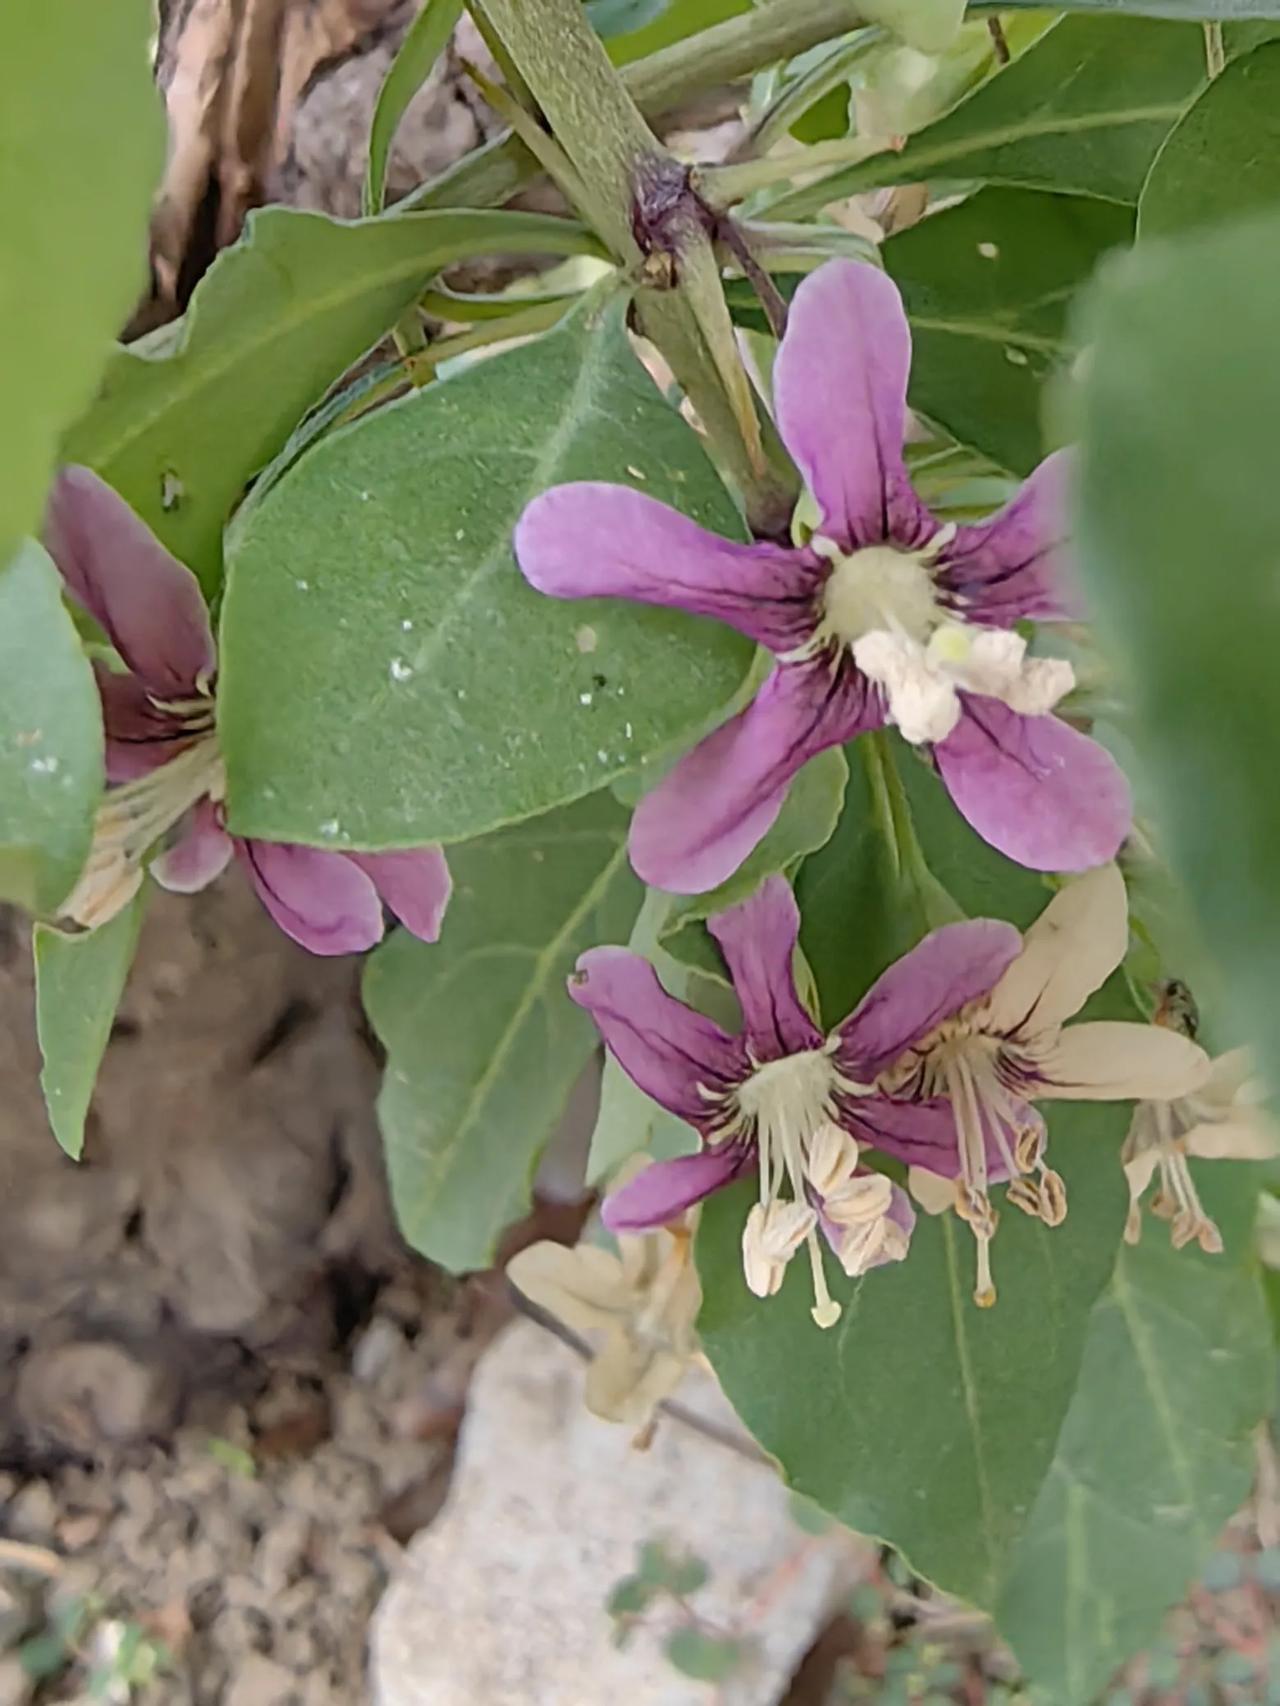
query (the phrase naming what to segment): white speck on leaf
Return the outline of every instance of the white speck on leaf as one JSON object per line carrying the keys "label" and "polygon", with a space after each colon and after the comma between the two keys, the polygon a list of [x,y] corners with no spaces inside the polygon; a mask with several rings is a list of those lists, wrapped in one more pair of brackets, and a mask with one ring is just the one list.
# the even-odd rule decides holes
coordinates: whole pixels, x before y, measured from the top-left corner
{"label": "white speck on leaf", "polygon": [[985,241],[977,244],[977,252],[983,258],[990,260],[998,259],[999,254],[999,247],[995,242]]}
{"label": "white speck on leaf", "polygon": [[406,618],[401,621],[400,626],[405,633],[412,631],[414,625],[411,619]]}
{"label": "white speck on leaf", "polygon": [[579,703],[584,706],[590,706],[593,702],[593,694],[590,692],[583,692],[579,694]]}
{"label": "white speck on leaf", "polygon": [[172,470],[166,470],[161,477],[161,499],[162,509],[166,512],[176,509],[185,495],[185,487],[180,478]]}
{"label": "white speck on leaf", "polygon": [[628,720],[624,725],[624,737],[629,740],[633,737],[633,724]]}
{"label": "white speck on leaf", "polygon": [[629,464],[626,471],[634,478],[638,480],[643,481],[647,479],[646,474],[639,467]]}
{"label": "white speck on leaf", "polygon": [[590,654],[596,650],[598,643],[598,636],[594,628],[586,625],[578,629],[575,635],[575,642],[578,652],[585,654]]}
{"label": "white speck on leaf", "polygon": [[359,496],[361,501],[366,502],[370,500],[371,495],[368,490],[361,490]]}
{"label": "white speck on leaf", "polygon": [[305,579],[300,578],[295,581],[296,589],[301,592],[305,592],[309,591],[309,582]]}
{"label": "white speck on leaf", "polygon": [[1025,367],[1030,363],[1026,352],[1014,346],[1006,346],[1004,350],[1005,358],[1014,366]]}
{"label": "white speck on leaf", "polygon": [[603,749],[598,749],[596,755],[599,762],[606,765],[610,762],[609,754]]}
{"label": "white speck on leaf", "polygon": [[59,760],[54,754],[43,757],[37,757],[30,760],[29,769],[32,773],[52,775],[59,769]]}
{"label": "white speck on leaf", "polygon": [[319,833],[327,838],[335,837],[340,833],[341,827],[339,819],[333,818],[322,822],[319,826]]}
{"label": "white speck on leaf", "polygon": [[392,680],[398,682],[408,681],[414,673],[413,667],[403,659],[398,657],[391,660],[389,666],[389,673]]}

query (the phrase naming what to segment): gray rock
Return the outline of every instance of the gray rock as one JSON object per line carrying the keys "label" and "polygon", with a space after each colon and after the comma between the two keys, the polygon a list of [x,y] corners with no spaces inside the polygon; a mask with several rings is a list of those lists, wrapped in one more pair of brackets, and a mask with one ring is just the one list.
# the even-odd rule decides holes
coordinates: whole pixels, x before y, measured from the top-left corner
{"label": "gray rock", "polygon": [[[676,1420],[664,1417],[648,1450],[635,1449],[628,1430],[595,1419],[583,1407],[583,1362],[535,1324],[518,1321],[498,1339],[476,1369],[450,1497],[435,1524],[414,1538],[376,1614],[371,1636],[372,1697],[377,1706],[565,1706],[571,1702],[625,1702],[627,1706],[707,1706],[708,1688],[679,1674],[664,1656],[663,1643],[684,1616],[669,1600],[656,1605],[619,1651],[605,1605],[615,1585],[634,1570],[640,1545],[659,1539],[672,1554],[694,1554],[706,1564],[710,1579],[689,1600],[698,1617],[743,1641],[744,1659],[715,1697],[726,1706],[775,1706],[814,1639],[864,1567],[865,1546],[837,1527],[817,1538],[804,1535],[792,1520],[787,1491],[770,1467]],[[735,1419],[709,1377],[698,1372],[688,1378],[679,1398],[717,1428],[742,1437]]]}

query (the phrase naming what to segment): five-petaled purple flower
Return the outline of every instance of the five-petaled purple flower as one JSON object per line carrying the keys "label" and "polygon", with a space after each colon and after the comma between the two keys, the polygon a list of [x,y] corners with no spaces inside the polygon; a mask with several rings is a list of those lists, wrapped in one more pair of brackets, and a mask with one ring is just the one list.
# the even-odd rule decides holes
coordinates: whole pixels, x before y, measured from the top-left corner
{"label": "five-petaled purple flower", "polygon": [[124,674],[97,660],[94,666],[103,709],[109,789],[97,816],[89,862],[61,914],[67,920],[92,929],[116,914],[138,890],[148,854],[183,819],[186,824],[178,839],[150,862],[151,873],[163,886],[186,894],[212,882],[235,852],[268,912],[284,932],[318,955],[357,952],[371,946],[383,936],[383,902],[415,936],[435,941],[451,891],[448,867],[439,847],[373,854],[342,852],[231,837],[222,825],[225,773],[215,734],[216,647],[196,577],[168,551],[113,489],[87,468],[69,467],[57,478],[47,514],[46,541],[71,598],[97,622],[128,670]]}
{"label": "five-petaled purple flower", "polygon": [[998,1218],[987,1189],[992,1181],[1009,1180],[1006,1200],[1053,1228],[1067,1213],[1065,1185],[1046,1162],[1046,1125],[1033,1105],[1038,1099],[1170,1101],[1196,1092],[1208,1077],[1210,1062],[1198,1045],[1170,1030],[1144,1023],[1102,1020],[1064,1025],[1123,960],[1129,939],[1125,881],[1113,863],[1070,881],[1023,936],[1013,925],[996,919],[953,924],[935,930],[880,976],[846,1027],[853,1040],[845,1056],[850,1076],[896,1098],[919,1098],[930,1106],[943,1096],[955,1119],[951,1146],[940,1156],[930,1130],[924,1143],[906,1120],[885,1131],[878,1147],[910,1165],[909,1185],[917,1201],[931,1213],[953,1208],[968,1223],[978,1245],[975,1301],[985,1307],[996,1301],[988,1251]]}
{"label": "five-petaled purple flower", "polygon": [[1104,749],[1050,712],[1073,684],[1072,668],[1061,660],[1029,657],[1015,623],[1070,615],[1058,575],[1065,465],[1061,452],[1044,461],[1004,510],[977,526],[941,525],[916,498],[902,458],[911,337],[898,293],[890,278],[869,264],[833,259],[801,283],[772,375],[778,427],[808,486],[819,520],[802,547],[729,542],[637,490],[593,481],[559,486],[532,500],[517,525],[514,551],[530,584],[558,598],[615,595],[720,619],[771,651],[777,663],[750,705],[702,741],[641,801],[630,830],[632,863],[645,881],[674,892],[702,892],[726,879],[767,832],[797,771],[812,755],[888,722],[929,753],[960,812],[988,842],[1027,867],[1062,871],[1083,870],[1112,859],[1129,828],[1132,802],[1124,776]]}
{"label": "five-petaled purple flower", "polygon": [[[760,1196],[748,1215],[743,1238],[744,1271],[750,1290],[763,1297],[779,1289],[788,1260],[805,1243],[811,1263],[818,1325],[831,1325],[840,1311],[828,1292],[816,1230],[820,1227],[847,1272],[853,1275],[904,1256],[915,1217],[904,1193],[885,1176],[859,1165],[860,1144],[888,1150],[909,1140],[914,1158],[928,1155],[939,1168],[954,1167],[955,1141],[950,1108],[944,1100],[896,1103],[860,1082],[861,1061],[883,1055],[885,1015],[866,1004],[825,1037],[798,999],[792,967],[800,917],[788,883],[773,876],[748,900],[708,921],[728,964],[744,1019],[744,1031],[732,1036],[664,991],[650,963],[624,948],[596,948],[583,955],[569,987],[573,999],[590,1013],[615,1059],[642,1090],[701,1134],[703,1148],[695,1155],[656,1163],[605,1200],[604,1223],[617,1232],[660,1226],[737,1176],[757,1172]],[[981,947],[993,927],[1001,946],[1005,926],[960,925],[972,947],[970,977],[982,989],[993,980]]]}

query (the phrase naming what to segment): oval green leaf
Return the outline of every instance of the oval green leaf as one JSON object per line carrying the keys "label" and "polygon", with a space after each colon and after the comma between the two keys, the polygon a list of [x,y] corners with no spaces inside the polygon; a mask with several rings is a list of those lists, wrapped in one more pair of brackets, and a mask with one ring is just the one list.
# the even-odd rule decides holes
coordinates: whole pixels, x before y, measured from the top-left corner
{"label": "oval green leaf", "polygon": [[1170,134],[1151,167],[1139,204],[1139,234],[1146,237],[1229,220],[1238,215],[1280,204],[1280,42],[1266,45],[1232,63],[1213,81]]}
{"label": "oval green leaf", "polygon": [[41,1084],[51,1128],[61,1148],[75,1160],[83,1151],[85,1123],[98,1072],[137,945],[145,903],[145,889],[127,907],[102,927],[82,936],[70,936],[38,923],[33,933],[37,1032],[42,1057]]}
{"label": "oval green leaf", "polygon": [[629,348],[621,300],[604,309],[589,304],[544,339],[491,358],[335,434],[303,458],[234,529],[222,635],[220,729],[228,766],[230,822],[237,833],[316,844],[372,848],[464,839],[588,794],[688,735],[731,698],[749,663],[747,643],[717,624],[612,600],[558,601],[532,591],[514,564],[508,542],[527,500],[560,480],[626,481],[672,503],[715,530],[740,536],[740,520],[692,431],[657,391]]}
{"label": "oval green leaf", "polygon": [[598,942],[627,940],[643,893],[626,861],[627,813],[605,793],[458,850],[450,856],[455,888],[440,944],[426,945],[400,931],[371,957],[364,984],[365,1008],[389,1055],[379,1105],[393,1200],[404,1235],[416,1249],[455,1272],[486,1267],[503,1230],[526,1210],[535,1159],[563,1112],[570,1091],[598,1044],[593,1023],[566,997],[565,982],[579,953]]}
{"label": "oval green leaf", "polygon": [[103,787],[103,739],[97,689],[74,625],[63,604],[61,580],[42,546],[28,540],[0,577],[0,896],[33,911],[50,911],[70,892],[87,855],[93,814]]}
{"label": "oval green leaf", "polygon": [[223,526],[248,482],[282,447],[307,408],[398,319],[440,269],[465,256],[487,251],[552,252],[597,247],[574,223],[535,215],[499,212],[447,212],[340,222],[315,213],[273,208],[251,213],[240,241],[222,253],[202,280],[183,319],[156,338],[114,353],[98,399],[67,436],[66,458],[91,465],[130,502],[175,554],[196,571],[210,592],[219,580]]}
{"label": "oval green leaf", "polygon": [[149,72],[148,43],[154,24],[149,0],[118,0],[86,6],[82,0],[14,0],[5,7],[0,65],[0,205],[4,210],[4,237],[0,249],[0,371],[4,373],[5,405],[0,421],[0,574],[24,534],[38,532],[59,438],[68,420],[88,403],[115,338],[145,285],[147,233],[151,198],[164,158],[164,117]]}

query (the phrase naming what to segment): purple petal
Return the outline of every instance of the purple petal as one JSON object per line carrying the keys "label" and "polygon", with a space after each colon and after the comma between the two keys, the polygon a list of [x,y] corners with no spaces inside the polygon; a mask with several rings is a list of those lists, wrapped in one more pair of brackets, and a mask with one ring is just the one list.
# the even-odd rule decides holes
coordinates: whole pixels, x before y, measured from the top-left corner
{"label": "purple petal", "polygon": [[164,889],[181,894],[191,894],[204,889],[222,873],[231,858],[234,843],[223,827],[213,803],[207,799],[197,803],[179,839],[150,863],[150,874]]}
{"label": "purple petal", "polygon": [[650,963],[626,949],[603,947],[582,954],[568,988],[572,1000],[591,1014],[608,1048],[635,1083],[658,1104],[703,1132],[714,1127],[717,1110],[712,1098],[727,1093],[746,1073],[742,1047],[711,1021],[668,994],[662,987]]}
{"label": "purple petal", "polygon": [[978,525],[961,527],[940,558],[940,577],[949,591],[967,601],[966,619],[1003,627],[1025,617],[1041,620],[1075,619],[1080,613],[1064,560],[1068,528],[1066,495],[1072,462],[1071,452],[1061,450],[1046,458],[1024,483],[1012,501],[990,519]]}
{"label": "purple petal", "polygon": [[182,698],[193,694],[198,678],[212,679],[217,658],[206,606],[194,575],[170,554],[135,512],[90,469],[75,466],[64,469],[55,482],[46,518],[46,542],[71,597],[98,623],[127,665],[160,698]]}
{"label": "purple petal", "polygon": [[145,775],[177,756],[196,736],[170,713],[157,709],[138,676],[112,670],[98,658],[93,665],[101,704],[106,742],[106,774],[109,782],[120,783]]}
{"label": "purple petal", "polygon": [[375,854],[347,854],[347,859],[371,879],[382,901],[410,933],[427,942],[438,940],[452,885],[448,864],[440,846],[430,846],[419,849]]}
{"label": "purple petal", "polygon": [[1088,869],[1112,860],[1128,833],[1133,819],[1130,785],[1108,751],[1055,716],[1024,717],[995,700],[962,694],[962,715],[953,733],[933,749],[938,770],[957,808],[979,835],[1007,857],[1031,869],[1064,872]]}
{"label": "purple petal", "polygon": [[755,1166],[755,1149],[749,1144],[730,1142],[691,1155],[655,1163],[605,1199],[601,1207],[601,1220],[611,1232],[643,1231],[668,1223],[693,1205]]}
{"label": "purple petal", "polygon": [[890,540],[913,547],[934,531],[935,525],[915,497],[903,461],[907,384],[911,359],[910,331],[894,281],[872,264],[832,259],[804,280],[796,291],[772,376],[778,427],[823,516],[818,530],[847,550]]}
{"label": "purple petal", "polygon": [[708,919],[708,928],[719,944],[729,968],[745,1021],[745,1037],[753,1058],[760,1062],[819,1047],[823,1037],[801,1003],[795,988],[792,963],[801,918],[789,883],[781,875],[769,878],[748,900]]}
{"label": "purple petal", "polygon": [[640,803],[631,821],[630,850],[633,867],[646,883],[679,894],[702,893],[730,877],[775,822],[793,777],[809,758],[884,722],[878,695],[855,669],[844,667],[834,676],[825,659],[803,664],[781,664],[768,676],[752,703],[697,745]]}
{"label": "purple petal", "polygon": [[377,943],[383,935],[382,907],[372,880],[345,855],[298,845],[236,840],[235,847],[262,902],[275,922],[287,935],[315,954],[330,955],[359,952]]}
{"label": "purple petal", "polygon": [[837,1032],[840,1039],[838,1059],[842,1069],[857,1082],[870,1083],[914,1044],[968,1004],[988,994],[1021,950],[1023,938],[1013,925],[1003,921],[981,919],[948,924],[935,930],[884,972]]}
{"label": "purple petal", "polygon": [[744,545],[712,534],[667,505],[627,487],[595,481],[556,486],[533,500],[521,515],[514,534],[514,553],[527,580],[541,592],[561,598],[615,596],[715,618],[778,653],[804,643],[817,624],[816,598],[828,570],[813,554],[766,544]]}

